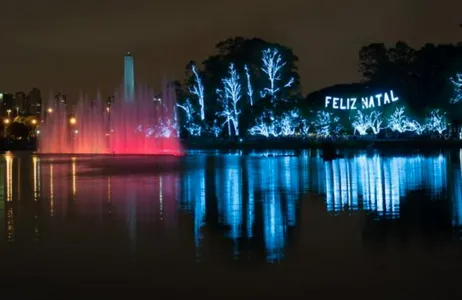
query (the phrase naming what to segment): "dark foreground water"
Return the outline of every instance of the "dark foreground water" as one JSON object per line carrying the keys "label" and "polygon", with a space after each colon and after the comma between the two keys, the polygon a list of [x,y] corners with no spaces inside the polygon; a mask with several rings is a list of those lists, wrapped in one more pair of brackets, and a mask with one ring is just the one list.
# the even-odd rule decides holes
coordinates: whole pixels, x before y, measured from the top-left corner
{"label": "dark foreground water", "polygon": [[25,153],[8,153],[0,158],[0,290],[7,299],[109,299],[170,298],[178,296],[208,298],[258,298],[270,296],[289,297],[335,298],[339,296],[369,299],[443,299],[460,296],[462,277],[462,244],[460,231],[462,224],[462,150],[449,152],[421,154],[354,153],[344,158],[325,162],[316,151],[249,153],[192,152],[187,157],[142,157],[42,156]]}

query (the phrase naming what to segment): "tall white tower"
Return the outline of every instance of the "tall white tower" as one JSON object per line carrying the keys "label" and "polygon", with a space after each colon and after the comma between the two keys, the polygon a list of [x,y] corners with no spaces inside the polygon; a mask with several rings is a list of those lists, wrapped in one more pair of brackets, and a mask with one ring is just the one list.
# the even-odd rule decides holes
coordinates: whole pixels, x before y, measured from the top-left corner
{"label": "tall white tower", "polygon": [[124,101],[127,102],[134,102],[135,86],[134,64],[134,60],[133,57],[129,51],[126,56],[125,54],[124,61]]}

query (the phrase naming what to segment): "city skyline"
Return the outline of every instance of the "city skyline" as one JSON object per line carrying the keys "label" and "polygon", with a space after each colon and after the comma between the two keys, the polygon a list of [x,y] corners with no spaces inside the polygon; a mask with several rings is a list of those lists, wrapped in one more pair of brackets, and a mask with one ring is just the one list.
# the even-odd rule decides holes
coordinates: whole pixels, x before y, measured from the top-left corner
{"label": "city skyline", "polygon": [[[207,5],[207,9],[198,10],[200,5],[184,4],[153,4],[138,0],[126,4],[118,0],[107,7],[105,1],[97,3],[85,1],[73,3],[50,0],[48,5],[27,1],[20,3],[7,1],[0,31],[8,44],[0,50],[0,64],[4,71],[0,76],[0,90],[8,92],[24,91],[36,86],[46,94],[51,90],[62,90],[71,96],[80,90],[93,91],[99,88],[105,96],[123,83],[123,66],[120,62],[120,57],[130,50],[137,58],[137,76],[147,83],[160,85],[163,76],[183,81],[185,66],[191,59],[201,62],[214,52],[214,47],[217,42],[233,36],[256,36],[291,47],[300,58],[299,67],[304,94],[337,83],[357,81],[361,78],[357,71],[358,53],[360,47],[371,42],[384,42],[389,45],[401,39],[414,47],[421,47],[425,42],[442,43],[457,43],[462,35],[460,28],[460,13],[462,4],[452,0],[440,1],[436,8],[429,3],[411,1],[390,1],[373,5],[360,0],[344,3],[337,1],[322,3],[307,3],[295,0],[290,0],[283,6],[255,1],[246,4],[238,3],[218,2]],[[22,16],[22,23],[15,22],[19,12]],[[113,23],[121,18],[125,22]],[[186,9],[177,11],[179,5]],[[174,14],[176,18],[167,17]]]}

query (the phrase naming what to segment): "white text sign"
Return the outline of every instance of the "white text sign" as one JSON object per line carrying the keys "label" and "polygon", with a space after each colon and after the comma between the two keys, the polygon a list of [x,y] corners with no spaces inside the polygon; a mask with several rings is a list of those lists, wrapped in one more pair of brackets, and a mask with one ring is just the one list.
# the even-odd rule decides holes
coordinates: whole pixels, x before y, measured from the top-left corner
{"label": "white text sign", "polygon": [[399,97],[395,97],[393,90],[390,90],[390,92],[380,93],[372,96],[357,98],[343,98],[327,96],[325,98],[325,108],[337,109],[342,110],[349,110],[364,109],[375,108],[390,104],[399,100]]}

